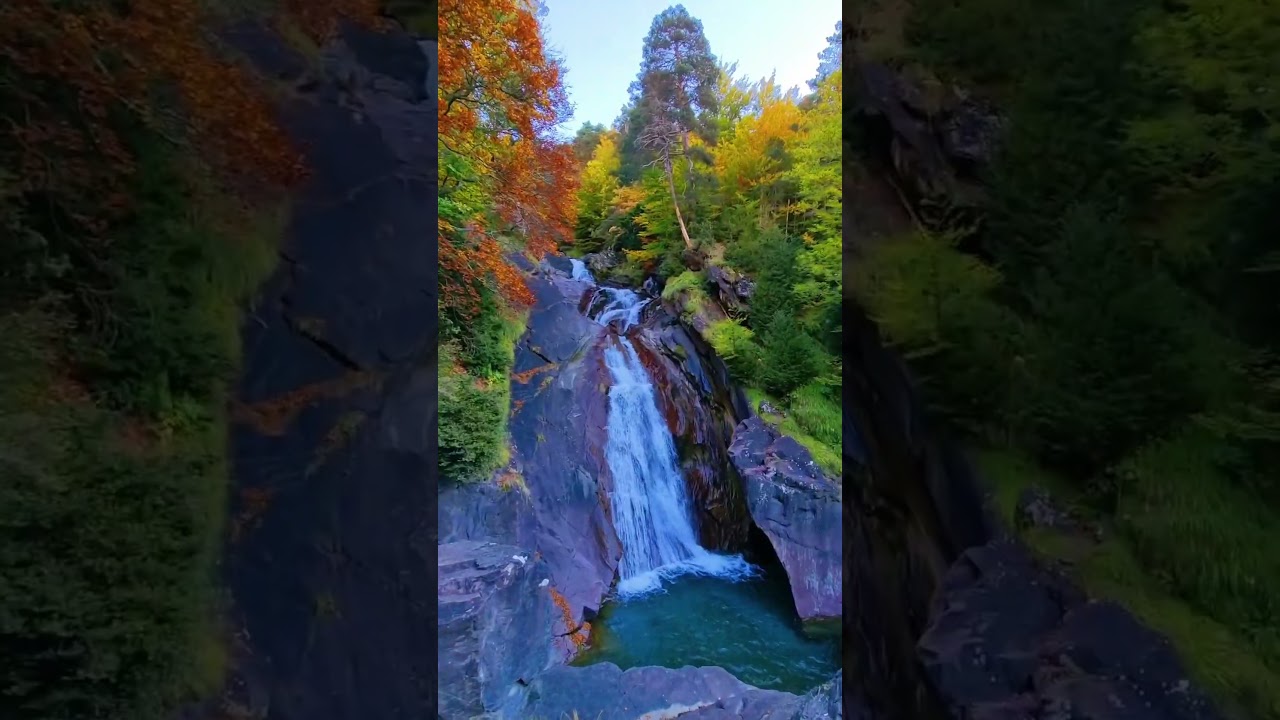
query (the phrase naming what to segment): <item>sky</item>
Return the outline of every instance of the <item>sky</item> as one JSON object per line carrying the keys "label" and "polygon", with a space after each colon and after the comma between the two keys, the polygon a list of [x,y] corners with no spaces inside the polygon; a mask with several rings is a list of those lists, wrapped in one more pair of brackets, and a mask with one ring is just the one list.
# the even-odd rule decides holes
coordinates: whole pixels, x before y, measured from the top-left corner
{"label": "sky", "polygon": [[[561,128],[561,134],[571,135],[586,121],[610,126],[627,100],[629,85],[638,75],[643,41],[655,16],[678,0],[544,0],[549,12],[542,20],[549,45],[564,61],[567,72],[564,80],[575,108],[574,117]],[[783,90],[795,85],[807,92],[806,82],[816,74],[818,57],[842,12],[840,0],[783,0],[777,3],[760,0],[682,0],[690,14],[701,21],[713,54],[722,61],[738,61],[737,76],[757,80],[776,70],[777,81]]]}

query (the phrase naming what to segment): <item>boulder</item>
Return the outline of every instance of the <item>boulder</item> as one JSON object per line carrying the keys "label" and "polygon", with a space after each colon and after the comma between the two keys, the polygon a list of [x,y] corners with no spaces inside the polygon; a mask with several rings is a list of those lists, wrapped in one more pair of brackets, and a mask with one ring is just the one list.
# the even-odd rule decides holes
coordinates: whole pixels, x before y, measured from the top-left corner
{"label": "boulder", "polygon": [[444,720],[466,720],[482,713],[511,714],[523,699],[519,688],[554,662],[553,637],[556,610],[550,594],[547,567],[531,553],[509,545],[474,541],[461,541],[438,546],[438,605],[439,719]]}
{"label": "boulder", "polygon": [[621,262],[621,258],[618,252],[607,250],[596,253],[588,253],[582,258],[590,271],[594,274],[601,275],[616,266]]}
{"label": "boulder", "polygon": [[948,571],[939,590],[930,622],[918,645],[918,655],[929,681],[952,717],[985,719],[1034,717],[1085,720],[1210,720],[1220,717],[1203,693],[1191,685],[1168,639],[1140,624],[1130,613],[1114,603],[1090,601],[1064,577],[1037,564],[1019,542],[1004,537],[967,551]]}
{"label": "boulder", "polygon": [[[530,701],[520,718],[589,718],[593,720],[664,720],[678,718],[692,720],[836,720],[842,718],[840,676],[803,696],[757,688],[739,681],[720,667],[685,667],[678,669],[658,667],[640,667],[623,670],[610,662],[580,667],[556,667],[539,676],[529,688]],[[870,715],[856,714],[852,717],[871,719]]]}
{"label": "boulder", "polygon": [[745,488],[748,508],[754,523],[767,537],[787,573],[798,613],[803,621],[832,620],[840,618],[842,606],[842,524],[841,488],[836,480],[824,474],[806,449],[792,438],[779,434],[760,418],[753,416],[741,422],[735,430],[729,454]]}

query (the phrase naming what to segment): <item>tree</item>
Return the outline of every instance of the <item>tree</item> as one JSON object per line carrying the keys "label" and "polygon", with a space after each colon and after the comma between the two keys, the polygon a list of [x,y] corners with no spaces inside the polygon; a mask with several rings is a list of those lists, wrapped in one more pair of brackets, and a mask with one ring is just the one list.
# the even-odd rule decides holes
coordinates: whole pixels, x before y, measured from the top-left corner
{"label": "tree", "polygon": [[585,122],[574,135],[573,148],[575,159],[584,167],[590,160],[606,129],[604,125],[596,123]]}
{"label": "tree", "polygon": [[704,34],[701,22],[689,14],[682,5],[674,5],[656,16],[644,42],[640,75],[632,85],[633,107],[629,120],[633,125],[627,129],[636,139],[635,145],[649,150],[661,164],[668,180],[682,238],[687,248],[694,248],[675,191],[672,164],[676,154],[684,155],[692,171],[689,134],[693,132],[709,138],[713,127],[708,121],[715,114],[720,70]]}
{"label": "tree", "polygon": [[835,23],[835,32],[826,38],[828,45],[818,54],[819,64],[815,77],[807,82],[812,90],[816,91],[827,77],[841,69],[842,65],[842,19]]}
{"label": "tree", "polygon": [[620,161],[614,135],[610,132],[601,135],[589,161],[584,168],[578,194],[578,216],[577,237],[587,237],[609,215],[614,196],[619,186],[617,174],[620,167]]}
{"label": "tree", "polygon": [[759,380],[765,390],[780,396],[786,396],[814,379],[822,371],[823,353],[815,341],[797,325],[795,318],[791,313],[781,310],[774,314],[766,326],[762,338],[764,345],[764,353],[759,372]]}
{"label": "tree", "polygon": [[479,309],[481,283],[497,288],[509,302],[526,303],[533,301],[519,273],[506,260],[491,231],[495,229],[514,230],[535,257],[554,249],[559,241],[571,238],[576,212],[576,177],[572,146],[556,140],[552,130],[570,114],[560,63],[546,50],[535,8],[520,0],[442,0],[439,10],[439,33],[452,41],[441,48],[439,60],[438,141],[440,152],[440,176],[438,246],[441,269],[441,305],[444,310],[470,316]]}

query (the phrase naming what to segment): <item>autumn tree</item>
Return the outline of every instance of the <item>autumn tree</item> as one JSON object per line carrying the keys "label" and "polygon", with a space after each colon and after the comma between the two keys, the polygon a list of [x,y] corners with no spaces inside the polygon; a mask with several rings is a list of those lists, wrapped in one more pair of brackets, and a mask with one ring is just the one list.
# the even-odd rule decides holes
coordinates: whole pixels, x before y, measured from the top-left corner
{"label": "autumn tree", "polygon": [[609,214],[614,195],[619,186],[617,174],[621,166],[614,134],[605,132],[600,138],[583,172],[578,197],[578,235],[584,237],[590,234]]}
{"label": "autumn tree", "polygon": [[438,100],[440,175],[438,246],[441,268],[441,308],[465,316],[476,313],[484,288],[493,288],[514,304],[533,300],[519,274],[506,259],[496,236],[501,233],[520,237],[526,250],[537,258],[556,247],[558,241],[570,238],[575,216],[575,164],[571,146],[556,139],[552,131],[570,114],[559,61],[546,50],[536,9],[518,0],[479,2],[475,0],[444,0],[439,7],[439,35],[451,40],[440,48]]}

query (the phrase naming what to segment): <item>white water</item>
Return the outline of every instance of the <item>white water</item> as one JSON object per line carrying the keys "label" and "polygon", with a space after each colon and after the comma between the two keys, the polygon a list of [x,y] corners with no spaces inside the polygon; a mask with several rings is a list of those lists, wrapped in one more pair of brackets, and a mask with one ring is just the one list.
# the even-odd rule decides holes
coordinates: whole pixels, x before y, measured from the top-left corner
{"label": "white water", "polygon": [[571,268],[572,266],[571,279],[578,280],[594,283],[595,279],[583,261],[578,259],[570,258]]}
{"label": "white water", "polygon": [[599,292],[608,299],[604,307],[596,317],[596,321],[606,326],[616,322],[619,331],[623,333],[631,327],[639,323],[643,309],[649,303],[649,299],[643,299],[634,291],[623,288],[600,287]]}
{"label": "white water", "polygon": [[[664,581],[683,574],[704,574],[736,579],[754,576],[758,570],[739,555],[720,555],[704,549],[697,540],[688,494],[679,466],[673,440],[657,405],[654,387],[631,340],[621,333],[639,323],[642,310],[649,300],[628,289],[601,287],[598,291],[608,299],[595,318],[602,325],[614,324],[620,333],[604,351],[605,362],[613,381],[609,391],[608,430],[606,456],[613,479],[611,502],[614,524],[623,549],[619,572],[618,596],[625,598],[660,590]],[[574,276],[578,277],[579,267],[574,264]]]}

